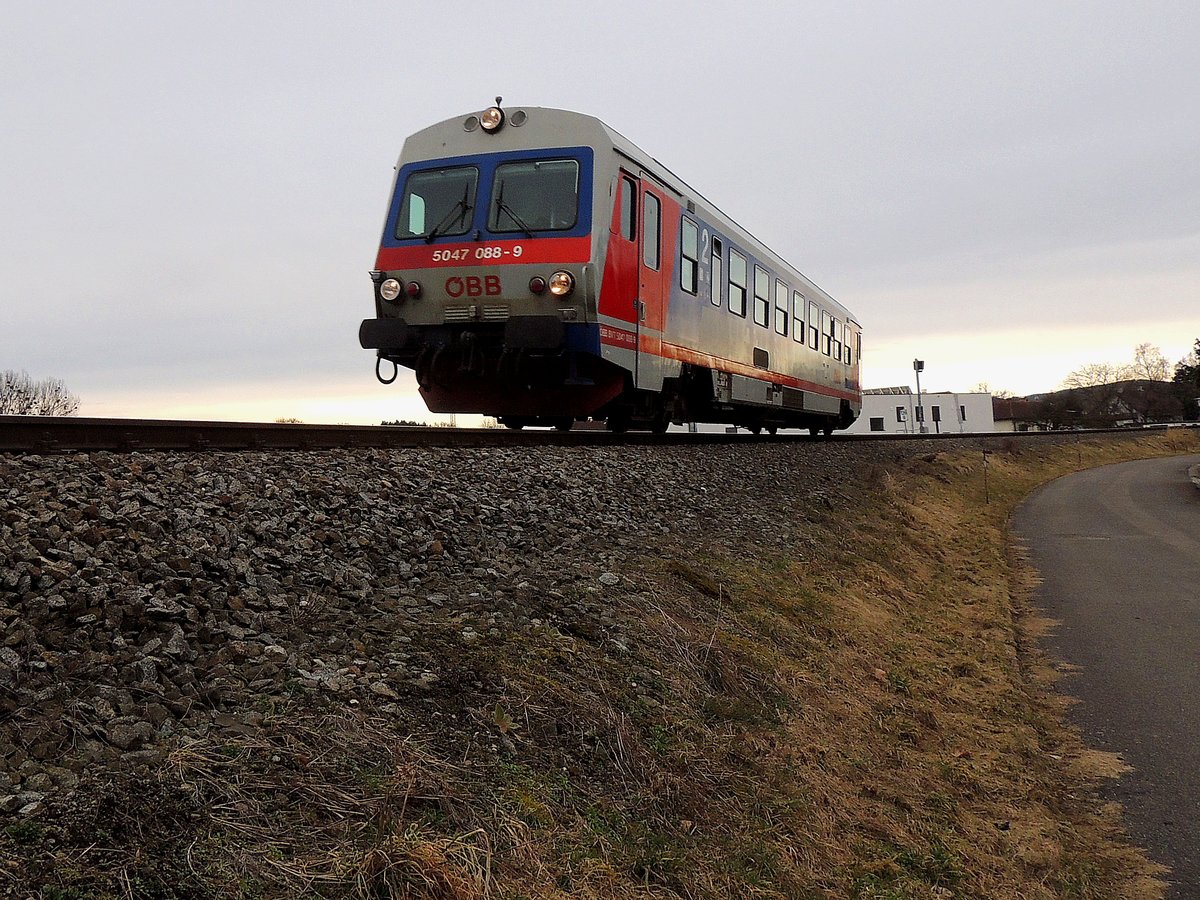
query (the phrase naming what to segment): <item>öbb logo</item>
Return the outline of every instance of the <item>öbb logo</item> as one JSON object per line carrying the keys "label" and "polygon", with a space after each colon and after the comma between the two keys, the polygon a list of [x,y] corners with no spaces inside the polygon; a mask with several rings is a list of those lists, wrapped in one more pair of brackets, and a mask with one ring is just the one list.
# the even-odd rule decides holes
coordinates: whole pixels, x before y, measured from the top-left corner
{"label": "\u00f6bb logo", "polygon": [[449,278],[445,284],[445,289],[448,296],[457,299],[465,295],[472,298],[483,296],[498,296],[501,292],[501,283],[498,275],[489,275],[482,278],[475,276]]}

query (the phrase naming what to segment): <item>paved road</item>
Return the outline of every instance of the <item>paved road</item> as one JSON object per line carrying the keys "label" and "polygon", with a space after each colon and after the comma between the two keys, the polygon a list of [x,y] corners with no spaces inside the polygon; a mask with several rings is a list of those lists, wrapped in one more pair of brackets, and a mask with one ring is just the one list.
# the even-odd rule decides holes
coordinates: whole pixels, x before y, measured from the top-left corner
{"label": "paved road", "polygon": [[1061,682],[1063,691],[1081,699],[1070,715],[1091,745],[1119,753],[1135,770],[1104,789],[1105,795],[1124,803],[1133,838],[1172,870],[1173,898],[1200,898],[1200,491],[1188,479],[1187,468],[1200,462],[1200,455],[1111,465],[1062,478],[1035,492],[1018,510],[1014,523],[1016,533],[1028,542],[1031,559],[1044,580],[1035,597],[1041,608],[1062,623],[1046,643],[1053,654],[1082,669]]}

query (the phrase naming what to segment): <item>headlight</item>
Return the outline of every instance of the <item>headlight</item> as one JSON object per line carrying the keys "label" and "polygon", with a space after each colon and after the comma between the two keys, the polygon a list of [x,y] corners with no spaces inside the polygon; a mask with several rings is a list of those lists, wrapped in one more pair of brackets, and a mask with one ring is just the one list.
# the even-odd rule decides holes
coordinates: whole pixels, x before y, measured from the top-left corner
{"label": "headlight", "polygon": [[393,278],[388,278],[381,283],[379,289],[381,297],[388,301],[393,301],[400,295],[402,288],[401,283],[397,280]]}
{"label": "headlight", "polygon": [[492,133],[497,131],[502,125],[504,121],[504,113],[502,109],[496,105],[487,109],[480,114],[480,123],[482,128],[487,132]]}
{"label": "headlight", "polygon": [[573,290],[575,283],[573,276],[569,273],[565,271],[558,271],[551,275],[548,284],[550,292],[557,297],[567,297]]}

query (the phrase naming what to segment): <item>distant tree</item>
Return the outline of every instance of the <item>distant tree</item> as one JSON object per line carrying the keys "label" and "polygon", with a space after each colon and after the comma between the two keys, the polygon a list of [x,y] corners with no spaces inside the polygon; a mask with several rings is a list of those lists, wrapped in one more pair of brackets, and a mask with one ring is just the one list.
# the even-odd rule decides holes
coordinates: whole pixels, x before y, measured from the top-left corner
{"label": "distant tree", "polygon": [[1065,388],[1080,388],[1114,384],[1132,377],[1132,366],[1104,362],[1087,364],[1071,372],[1063,382]]}
{"label": "distant tree", "polygon": [[79,397],[69,391],[61,379],[51,378],[35,381],[24,371],[4,370],[0,375],[0,414],[10,415],[66,416],[77,415],[80,403]]}
{"label": "distant tree", "polygon": [[1183,406],[1184,414],[1193,418],[1200,418],[1200,339],[1196,339],[1193,350],[1177,363],[1172,381],[1175,395]]}
{"label": "distant tree", "polygon": [[1195,376],[1200,367],[1200,338],[1195,340],[1193,349],[1175,365],[1175,380],[1179,380],[1182,373],[1184,380]]}
{"label": "distant tree", "polygon": [[275,423],[280,424],[303,424],[303,420],[295,417],[281,417],[274,420]]}
{"label": "distant tree", "polygon": [[1170,381],[1172,374],[1172,367],[1162,352],[1160,348],[1149,343],[1141,343],[1134,349],[1134,361],[1131,367],[1133,378],[1156,381]]}
{"label": "distant tree", "polygon": [[1150,381],[1143,379],[1123,384],[1119,399],[1122,405],[1138,422],[1149,423],[1177,421],[1183,413],[1183,407],[1174,390],[1174,385],[1165,381]]}
{"label": "distant tree", "polygon": [[396,419],[398,420],[386,420],[381,422],[381,425],[386,426],[399,426],[424,427],[424,423],[412,420]]}

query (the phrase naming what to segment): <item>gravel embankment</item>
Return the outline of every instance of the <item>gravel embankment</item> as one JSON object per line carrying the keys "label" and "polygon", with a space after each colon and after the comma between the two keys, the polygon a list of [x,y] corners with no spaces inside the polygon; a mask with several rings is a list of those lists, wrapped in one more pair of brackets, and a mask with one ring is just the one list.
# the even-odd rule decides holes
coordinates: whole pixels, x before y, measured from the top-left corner
{"label": "gravel embankment", "polygon": [[584,628],[620,646],[636,623],[622,622],[612,613],[612,599],[636,587],[641,556],[667,552],[679,542],[712,541],[725,546],[786,545],[808,509],[831,515],[853,492],[856,466],[954,447],[924,442],[899,444],[763,444],[750,447],[437,450],[33,456],[0,458],[0,816],[36,816],[52,796],[67,794],[95,767],[154,765],[172,737],[253,726],[262,699],[280,695],[396,713],[452,691],[487,695],[488,685],[454,684],[455,658],[481,639],[547,627]]}

